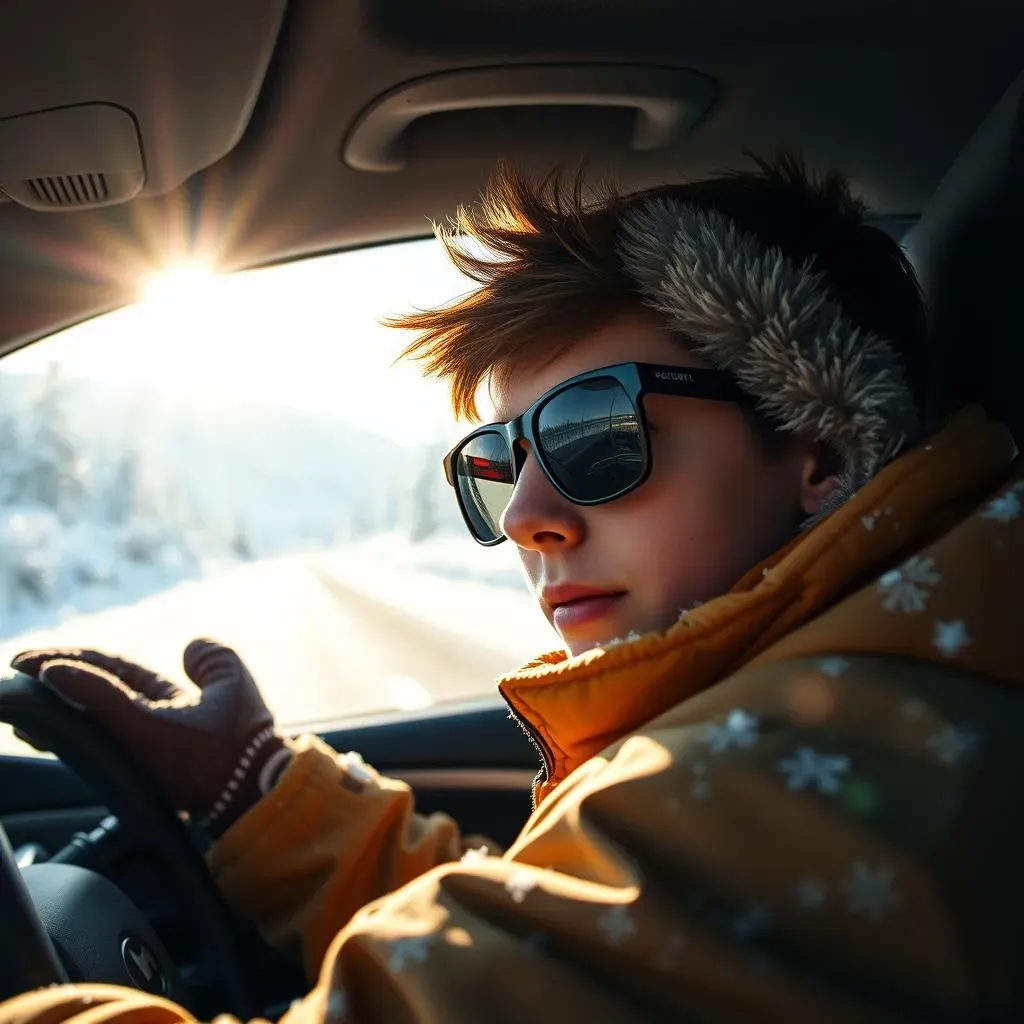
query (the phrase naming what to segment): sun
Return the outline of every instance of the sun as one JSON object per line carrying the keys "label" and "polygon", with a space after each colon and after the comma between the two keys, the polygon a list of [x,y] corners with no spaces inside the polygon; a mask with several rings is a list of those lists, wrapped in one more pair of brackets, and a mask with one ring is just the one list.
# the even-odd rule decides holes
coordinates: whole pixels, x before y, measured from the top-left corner
{"label": "sun", "polygon": [[142,286],[140,298],[143,304],[167,307],[179,307],[183,304],[194,304],[210,295],[219,279],[219,275],[207,264],[199,263],[184,263],[166,266],[146,279]]}

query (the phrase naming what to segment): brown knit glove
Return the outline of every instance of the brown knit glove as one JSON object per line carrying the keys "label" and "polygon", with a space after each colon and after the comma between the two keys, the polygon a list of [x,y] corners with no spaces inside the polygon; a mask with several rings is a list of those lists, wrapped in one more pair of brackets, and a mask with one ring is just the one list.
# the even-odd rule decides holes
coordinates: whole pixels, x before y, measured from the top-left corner
{"label": "brown knit glove", "polygon": [[218,837],[267,792],[291,757],[249,671],[234,651],[209,640],[195,640],[184,650],[184,671],[199,689],[182,687],[137,664],[96,651],[73,649],[35,650],[17,655],[11,667],[37,678],[64,700],[87,713],[117,739],[173,805]]}

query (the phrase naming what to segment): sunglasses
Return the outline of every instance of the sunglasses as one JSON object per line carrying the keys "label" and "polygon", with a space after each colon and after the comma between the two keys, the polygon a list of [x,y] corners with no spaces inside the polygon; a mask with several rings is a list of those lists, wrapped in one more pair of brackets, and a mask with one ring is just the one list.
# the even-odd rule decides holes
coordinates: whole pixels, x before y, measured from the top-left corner
{"label": "sunglasses", "polygon": [[472,431],[443,458],[447,482],[454,488],[464,521],[476,542],[489,547],[505,540],[500,524],[526,460],[525,439],[549,482],[564,498],[579,506],[594,506],[621,498],[644,483],[653,469],[649,431],[642,400],[647,393],[718,401],[751,402],[728,372],[657,364],[629,362],[597,369],[570,378],[543,394],[520,416],[505,423],[488,424]]}

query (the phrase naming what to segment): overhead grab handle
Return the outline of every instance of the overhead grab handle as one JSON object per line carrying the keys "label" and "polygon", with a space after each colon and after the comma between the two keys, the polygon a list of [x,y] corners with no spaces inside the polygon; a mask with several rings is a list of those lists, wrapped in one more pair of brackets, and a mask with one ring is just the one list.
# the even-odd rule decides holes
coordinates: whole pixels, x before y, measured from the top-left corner
{"label": "overhead grab handle", "polygon": [[403,170],[406,162],[402,139],[408,127],[419,119],[434,114],[506,107],[576,106],[626,108],[635,111],[630,147],[637,151],[655,150],[675,142],[709,109],[716,96],[715,84],[709,77],[684,69],[613,64],[539,65],[534,64],[450,71],[410,81],[378,98],[363,112],[343,142],[342,157],[349,166],[360,171],[383,173]]}

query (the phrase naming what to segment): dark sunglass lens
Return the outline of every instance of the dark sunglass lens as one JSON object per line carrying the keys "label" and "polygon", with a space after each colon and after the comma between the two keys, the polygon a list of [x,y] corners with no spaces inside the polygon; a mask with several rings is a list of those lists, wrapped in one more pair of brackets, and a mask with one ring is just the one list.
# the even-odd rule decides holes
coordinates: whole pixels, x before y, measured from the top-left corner
{"label": "dark sunglass lens", "polygon": [[635,485],[642,478],[645,468],[646,446],[638,414],[622,385],[615,378],[594,378],[571,387],[557,394],[541,408],[536,425],[541,450],[548,471],[569,496],[578,501],[596,502],[613,497]]}
{"label": "dark sunglass lens", "polygon": [[499,433],[485,433],[470,439],[460,450],[455,461],[455,479],[467,523],[477,540],[492,541],[501,536],[500,519],[514,492],[513,465],[506,438]]}

